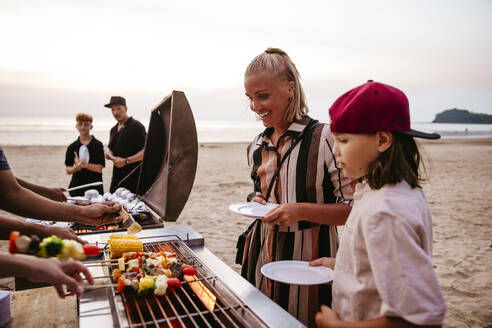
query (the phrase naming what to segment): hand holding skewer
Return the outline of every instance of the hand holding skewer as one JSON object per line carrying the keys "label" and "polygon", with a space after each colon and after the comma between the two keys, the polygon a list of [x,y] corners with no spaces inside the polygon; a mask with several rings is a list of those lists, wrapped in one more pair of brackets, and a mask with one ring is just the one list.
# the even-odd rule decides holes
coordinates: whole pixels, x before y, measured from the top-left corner
{"label": "hand holding skewer", "polygon": [[84,289],[82,286],[83,279],[81,273],[92,286],[95,282],[90,273],[84,265],[77,261],[70,260],[63,262],[55,258],[46,259],[34,257],[29,257],[30,266],[35,269],[36,274],[29,275],[27,278],[33,282],[41,282],[53,284],[58,294],[62,299],[66,296],[63,288],[64,284],[70,292],[70,295],[77,295],[79,298],[83,293]]}

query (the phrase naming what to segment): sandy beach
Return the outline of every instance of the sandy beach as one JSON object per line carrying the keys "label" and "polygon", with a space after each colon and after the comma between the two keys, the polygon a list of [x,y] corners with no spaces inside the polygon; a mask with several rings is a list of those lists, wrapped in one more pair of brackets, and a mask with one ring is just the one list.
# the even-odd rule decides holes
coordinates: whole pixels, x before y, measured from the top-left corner
{"label": "sandy beach", "polygon": [[[422,145],[430,161],[428,168],[431,180],[423,185],[433,214],[434,235],[434,265],[448,306],[444,327],[492,327],[492,152],[492,139],[463,139],[426,142]],[[228,204],[245,200],[252,187],[246,162],[246,144],[204,144],[200,145],[197,175],[189,200],[177,222],[165,226],[188,225],[205,236],[206,247],[238,272],[239,268],[234,262],[236,237],[249,225],[251,219],[229,213]],[[3,148],[15,175],[37,184],[55,187],[67,187],[70,179],[65,173],[64,162],[65,147],[8,146]],[[105,191],[109,189],[112,165],[109,161],[103,172]],[[1,211],[1,215],[14,216]]]}

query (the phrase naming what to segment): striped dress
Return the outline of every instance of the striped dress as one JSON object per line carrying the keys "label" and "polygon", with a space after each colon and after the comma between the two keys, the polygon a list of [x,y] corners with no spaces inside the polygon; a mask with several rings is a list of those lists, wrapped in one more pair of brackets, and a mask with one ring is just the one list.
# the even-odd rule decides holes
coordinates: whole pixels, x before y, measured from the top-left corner
{"label": "striped dress", "polygon": [[[269,137],[273,131],[270,127],[258,135],[248,147],[247,154],[256,195],[266,196],[273,175],[282,159],[291,146],[295,144],[281,166],[276,183],[273,186],[268,202],[281,204],[301,202],[316,203],[330,203],[345,202],[350,204],[352,197],[351,180],[343,177],[341,170],[337,168],[332,150],[334,140],[328,125],[319,123],[309,127],[310,118],[306,116],[300,120],[294,121],[274,146]],[[261,267],[267,263],[280,260],[294,260],[309,261],[323,256],[335,257],[338,246],[338,238],[335,226],[322,225],[305,221],[301,221],[288,227],[274,226],[262,224],[258,219],[247,235],[242,260],[242,275],[263,292],[299,320],[310,327],[314,327],[314,318],[321,304],[331,305],[331,285],[308,286],[290,285],[272,281],[261,274]],[[300,138],[299,143],[295,143]]]}

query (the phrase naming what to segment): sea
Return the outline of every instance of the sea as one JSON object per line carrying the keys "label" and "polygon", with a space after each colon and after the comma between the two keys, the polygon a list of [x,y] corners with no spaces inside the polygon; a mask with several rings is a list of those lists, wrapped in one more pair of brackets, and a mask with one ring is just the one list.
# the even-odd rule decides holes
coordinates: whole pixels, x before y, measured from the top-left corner
{"label": "sea", "polygon": [[[75,140],[78,136],[73,117],[49,117],[11,116],[0,116],[0,145],[4,146],[23,145],[35,145],[66,146]],[[249,142],[259,133],[265,129],[260,122],[250,121],[244,121],[196,120],[198,143],[226,143]],[[492,124],[457,124],[413,122],[411,128],[428,132],[433,132],[441,134],[442,138],[487,138],[492,137]],[[107,120],[99,119],[91,132],[94,136],[107,145],[109,138],[109,131],[115,122],[112,118]],[[148,120],[140,120],[144,125],[148,127]]]}

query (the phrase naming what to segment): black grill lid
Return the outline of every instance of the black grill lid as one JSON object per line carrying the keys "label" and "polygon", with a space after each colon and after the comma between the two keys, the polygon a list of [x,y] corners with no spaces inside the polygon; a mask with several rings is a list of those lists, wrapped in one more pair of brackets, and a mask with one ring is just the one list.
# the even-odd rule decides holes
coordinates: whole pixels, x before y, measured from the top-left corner
{"label": "black grill lid", "polygon": [[192,111],[184,93],[180,91],[174,91],[166,97],[152,110],[145,145],[144,154],[137,187],[137,195],[154,211],[165,221],[176,221],[184,207],[187,201],[192,188],[197,168],[198,146],[196,128]]}

